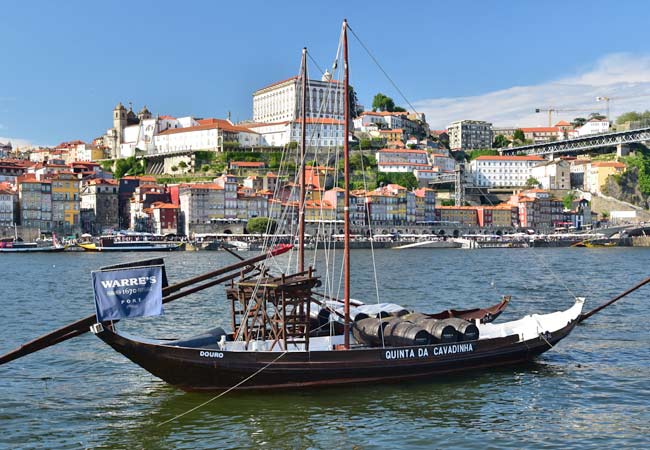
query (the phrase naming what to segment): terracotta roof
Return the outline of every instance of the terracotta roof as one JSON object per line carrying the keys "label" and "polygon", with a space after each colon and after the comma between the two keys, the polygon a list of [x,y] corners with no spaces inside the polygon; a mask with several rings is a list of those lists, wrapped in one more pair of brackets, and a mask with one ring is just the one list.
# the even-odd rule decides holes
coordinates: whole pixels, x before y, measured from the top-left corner
{"label": "terracotta roof", "polygon": [[151,176],[124,176],[120,179],[135,180],[139,180],[143,182],[156,182],[156,178]]}
{"label": "terracotta roof", "polygon": [[558,122],[553,126],[557,127],[562,126],[571,126],[571,124],[570,123],[563,120],[562,120]]}
{"label": "terracotta roof", "polygon": [[[408,153],[423,154],[427,154],[427,150],[409,149],[381,149],[377,152],[384,153]],[[443,155],[438,155],[441,156]]]}
{"label": "terracotta roof", "polygon": [[624,163],[612,161],[596,161],[598,162],[593,162],[591,163],[592,167],[607,167],[620,168],[624,168],[626,167]]}
{"label": "terracotta roof", "polygon": [[406,116],[409,114],[406,112],[400,112],[378,111],[365,111],[360,114],[360,116],[366,115],[381,116]]}
{"label": "terracotta roof", "polygon": [[219,119],[202,119],[205,123],[195,126],[179,128],[171,128],[159,133],[159,135],[165,135],[206,130],[215,129],[222,129],[222,131],[256,133],[250,129],[230,124],[227,120]]}
{"label": "terracotta roof", "polygon": [[266,164],[263,162],[259,162],[251,161],[253,162],[243,161],[232,161],[228,164],[232,165],[236,165],[242,167],[265,167]]}
{"label": "terracotta roof", "polygon": [[378,165],[399,165],[418,166],[422,166],[431,167],[431,165],[427,163],[420,163],[400,162],[379,162]]}
{"label": "terracotta roof", "polygon": [[151,205],[152,209],[178,209],[179,207],[173,204],[161,202],[155,202]]}
{"label": "terracotta roof", "polygon": [[400,132],[398,133],[403,133],[403,129],[399,128],[397,129],[379,130],[380,133],[395,133]]}
{"label": "terracotta roof", "polygon": [[557,127],[530,127],[528,128],[519,128],[525,133],[546,132],[560,132],[561,130]]}
{"label": "terracotta roof", "polygon": [[475,206],[436,206],[436,209],[445,210],[455,210],[453,209],[462,210],[472,210],[477,211],[479,207]]}
{"label": "terracotta roof", "polygon": [[512,156],[498,155],[492,156],[488,155],[484,155],[476,158],[475,160],[499,160],[504,161],[508,160],[519,161],[523,161],[527,160],[534,161],[540,161],[545,159],[537,155],[523,156]]}
{"label": "terracotta roof", "polygon": [[433,190],[429,188],[418,188],[420,189],[416,189],[413,191],[416,196],[419,197],[424,197],[426,192],[430,191],[433,192]]}
{"label": "terracotta roof", "polygon": [[163,115],[159,117],[160,119],[171,120],[175,120],[177,119],[173,117],[168,115]]}
{"label": "terracotta roof", "polygon": [[93,185],[103,184],[116,185],[118,184],[116,180],[112,179],[108,179],[97,178],[89,180],[88,179],[87,183]]}

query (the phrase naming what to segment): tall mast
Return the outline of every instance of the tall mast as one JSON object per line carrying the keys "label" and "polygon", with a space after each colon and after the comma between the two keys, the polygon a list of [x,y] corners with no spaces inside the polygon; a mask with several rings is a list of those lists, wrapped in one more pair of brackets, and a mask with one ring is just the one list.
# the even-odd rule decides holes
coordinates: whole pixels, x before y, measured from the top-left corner
{"label": "tall mast", "polygon": [[343,23],[344,70],[344,130],[343,137],[344,141],[343,145],[344,161],[344,262],[344,345],[345,349],[350,349],[350,340],[349,336],[350,332],[350,241],[349,208],[350,203],[349,192],[349,147],[348,143],[349,129],[349,80],[347,26],[346,18]]}
{"label": "tall mast", "polygon": [[299,241],[298,272],[304,272],[304,247],[305,225],[305,219],[306,173],[306,115],[307,117],[306,106],[307,76],[307,49],[305,46],[302,51],[302,71],[301,76],[302,80],[301,111],[302,118],[301,123],[301,139],[300,188],[299,211]]}

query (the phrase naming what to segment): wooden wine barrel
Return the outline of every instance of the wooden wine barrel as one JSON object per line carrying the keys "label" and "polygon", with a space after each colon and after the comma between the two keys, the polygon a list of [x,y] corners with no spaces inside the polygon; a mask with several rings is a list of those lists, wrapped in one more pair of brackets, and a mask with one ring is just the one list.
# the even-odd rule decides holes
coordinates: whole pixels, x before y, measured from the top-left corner
{"label": "wooden wine barrel", "polygon": [[390,321],[384,330],[386,343],[388,346],[399,347],[405,346],[428,345],[430,342],[430,335],[425,329],[411,322],[402,320],[393,320],[395,321]]}
{"label": "wooden wine barrel", "polygon": [[427,331],[431,336],[432,343],[448,343],[457,342],[459,338],[457,330],[453,325],[446,323],[442,320],[432,319],[427,317],[423,319],[419,319],[416,323]]}
{"label": "wooden wine barrel", "polygon": [[361,312],[359,312],[352,317],[352,320],[355,322],[360,321],[366,319],[370,317],[368,314]]}
{"label": "wooden wine barrel", "polygon": [[443,322],[452,326],[453,326],[458,333],[458,341],[467,341],[478,340],[479,336],[479,331],[477,326],[473,323],[462,319],[456,318],[449,318],[442,321]]}
{"label": "wooden wine barrel", "polygon": [[358,342],[370,346],[382,346],[382,336],[386,327],[389,325],[389,321],[381,320],[374,318],[366,318],[354,322],[351,327],[353,335]]}
{"label": "wooden wine barrel", "polygon": [[421,320],[426,320],[431,318],[425,314],[415,312],[404,315],[400,317],[404,320],[406,320],[414,323],[418,323]]}
{"label": "wooden wine barrel", "polygon": [[401,309],[399,310],[393,311],[389,313],[388,314],[393,317],[396,317],[403,318],[404,316],[409,314],[409,311],[405,309]]}

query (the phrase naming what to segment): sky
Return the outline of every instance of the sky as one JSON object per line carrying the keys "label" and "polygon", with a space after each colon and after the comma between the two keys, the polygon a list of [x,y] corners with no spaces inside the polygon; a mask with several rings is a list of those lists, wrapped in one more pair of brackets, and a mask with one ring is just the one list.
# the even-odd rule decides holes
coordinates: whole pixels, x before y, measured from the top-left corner
{"label": "sky", "polygon": [[547,126],[548,114],[534,114],[534,108],[573,109],[552,115],[553,122],[605,111],[605,102],[596,102],[596,96],[610,97],[611,117],[626,111],[650,109],[650,1],[570,1],[390,1],[356,2],[332,0],[328,2],[268,1],[227,2],[215,1],[56,1],[4,2],[0,40],[0,143],[9,140],[15,145],[52,145],[75,139],[90,141],[112,127],[112,110],[117,103],[132,104],[136,112],[145,104],[153,113],[163,115],[225,118],[230,111],[233,122],[252,118],[252,92],[268,84],[298,74],[301,50],[305,45],[318,66],[310,62],[310,77],[317,78],[320,69],[330,68],[336,53],[342,19],[347,17],[350,26],[395,83],[397,90],[354,37],[350,35],[350,76],[361,103],[370,108],[374,94],[381,92],[393,98],[396,104],[425,113],[432,129],[441,129],[456,119],[488,120],[496,126]]}

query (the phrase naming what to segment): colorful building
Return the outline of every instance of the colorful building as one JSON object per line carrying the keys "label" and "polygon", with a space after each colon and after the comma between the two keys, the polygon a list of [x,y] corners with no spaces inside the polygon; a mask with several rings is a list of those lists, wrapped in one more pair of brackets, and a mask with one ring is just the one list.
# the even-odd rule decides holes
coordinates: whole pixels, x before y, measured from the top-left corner
{"label": "colorful building", "polygon": [[80,217],[80,182],[77,175],[73,172],[69,171],[62,171],[49,175],[48,178],[51,182],[52,213],[52,230],[65,235],[70,235],[79,234],[81,230]]}

